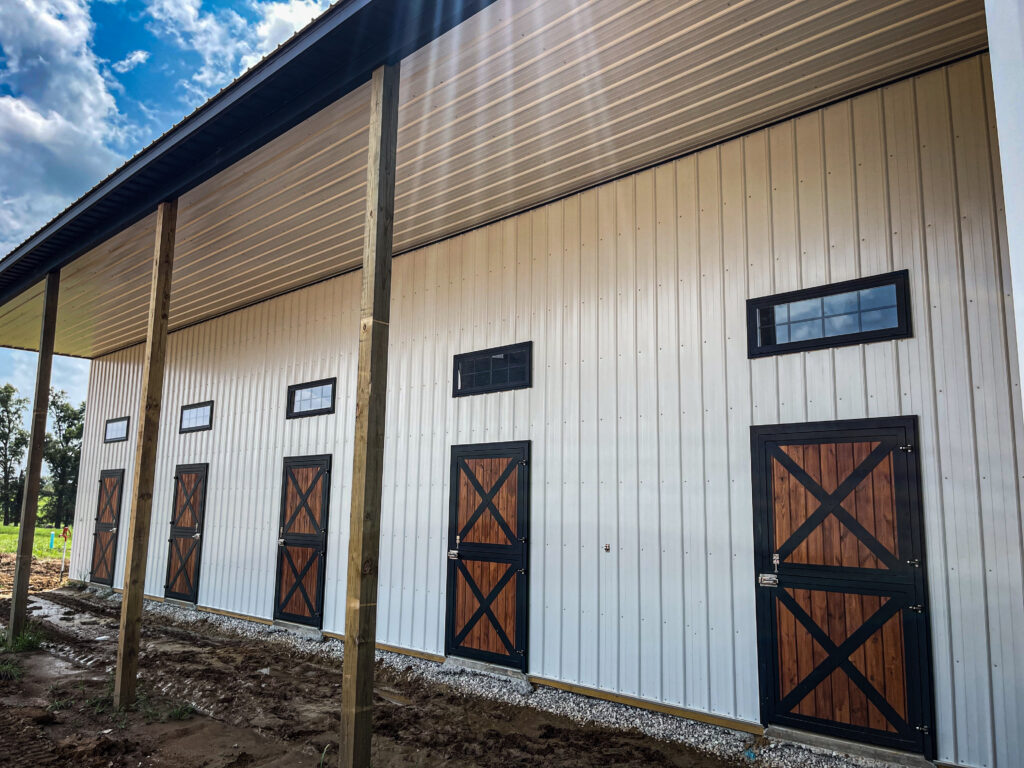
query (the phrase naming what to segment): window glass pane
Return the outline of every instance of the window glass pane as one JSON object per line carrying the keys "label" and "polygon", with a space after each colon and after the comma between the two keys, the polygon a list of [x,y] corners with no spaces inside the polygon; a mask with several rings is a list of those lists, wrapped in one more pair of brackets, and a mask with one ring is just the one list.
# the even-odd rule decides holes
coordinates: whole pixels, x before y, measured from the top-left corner
{"label": "window glass pane", "polygon": [[111,420],[107,422],[105,428],[105,440],[110,441],[115,441],[125,439],[127,435],[127,427],[128,423],[126,419]]}
{"label": "window glass pane", "polygon": [[528,342],[511,348],[502,348],[458,355],[455,360],[456,377],[454,394],[474,394],[507,389],[528,384],[530,373],[530,347]]}
{"label": "window glass pane", "polygon": [[825,336],[835,336],[858,332],[860,330],[858,313],[839,315],[825,318]]}
{"label": "window glass pane", "polygon": [[895,285],[890,284],[862,290],[859,292],[860,296],[860,307],[863,312],[863,310],[895,306],[897,302]]}
{"label": "window glass pane", "polygon": [[822,321],[820,319],[808,321],[791,323],[789,327],[790,333],[790,341],[801,341],[810,339],[821,338],[822,334]]}
{"label": "window glass pane", "polygon": [[822,311],[820,298],[815,298],[789,303],[789,320],[791,323],[800,320],[805,320],[813,318],[821,317]]}
{"label": "window glass pane", "polygon": [[861,329],[864,331],[870,331],[897,327],[898,323],[898,315],[896,307],[892,307],[884,309],[868,311],[861,314]]}
{"label": "window glass pane", "polygon": [[306,386],[293,390],[292,412],[303,413],[314,411],[328,410],[332,407],[333,391],[333,383]]}
{"label": "window glass pane", "polygon": [[845,314],[858,311],[858,296],[857,292],[848,292],[830,296],[824,297],[824,312],[826,316]]}
{"label": "window glass pane", "polygon": [[205,405],[187,406],[182,410],[181,423],[181,429],[185,430],[209,427],[211,422],[211,406],[207,404]]}
{"label": "window glass pane", "polygon": [[754,299],[747,305],[754,314],[747,317],[752,324],[748,349],[751,357],[785,352],[790,348],[810,350],[860,342],[871,342],[886,338],[902,338],[911,335],[907,302],[908,276],[906,270],[796,292]]}

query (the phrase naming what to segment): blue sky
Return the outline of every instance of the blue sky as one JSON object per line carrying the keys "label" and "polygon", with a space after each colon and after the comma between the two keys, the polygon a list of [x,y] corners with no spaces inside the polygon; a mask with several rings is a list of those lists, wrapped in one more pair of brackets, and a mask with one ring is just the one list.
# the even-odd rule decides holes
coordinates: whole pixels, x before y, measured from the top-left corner
{"label": "blue sky", "polygon": [[[324,10],[326,0],[0,0],[0,256],[9,252],[87,190]],[[11,381],[28,397],[34,386],[35,354],[0,348],[0,383]],[[55,361],[52,382],[77,402],[85,399],[88,371],[87,361],[64,358]]]}

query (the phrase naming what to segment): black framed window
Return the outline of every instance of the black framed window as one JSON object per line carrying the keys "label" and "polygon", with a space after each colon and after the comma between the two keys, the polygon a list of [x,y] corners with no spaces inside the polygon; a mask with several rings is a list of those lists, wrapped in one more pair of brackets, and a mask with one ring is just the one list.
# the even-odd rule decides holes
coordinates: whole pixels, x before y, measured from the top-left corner
{"label": "black framed window", "polygon": [[292,385],[288,387],[287,402],[287,419],[334,413],[335,409],[335,400],[336,378],[321,380]]}
{"label": "black framed window", "polygon": [[179,433],[184,433],[208,430],[212,429],[212,419],[214,400],[182,406],[180,415],[179,428]]}
{"label": "black framed window", "polygon": [[460,354],[454,357],[453,396],[461,396],[506,390],[526,388],[531,386],[532,370],[532,341],[516,344]]}
{"label": "black framed window", "polygon": [[128,437],[129,417],[122,417],[107,420],[105,424],[104,439],[104,443],[110,443],[126,441]]}
{"label": "black framed window", "polygon": [[747,301],[748,357],[756,357],[912,336],[909,300],[909,276],[906,270],[750,300]]}

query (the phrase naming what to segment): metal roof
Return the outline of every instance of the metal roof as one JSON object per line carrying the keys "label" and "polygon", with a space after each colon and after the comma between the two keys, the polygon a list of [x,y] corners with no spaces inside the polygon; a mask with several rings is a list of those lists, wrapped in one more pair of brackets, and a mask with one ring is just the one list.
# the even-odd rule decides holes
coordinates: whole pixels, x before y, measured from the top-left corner
{"label": "metal roof", "polygon": [[271,140],[367,80],[374,69],[385,62],[400,60],[490,4],[494,0],[341,0],[92,189],[0,261],[0,306],[24,290],[52,269],[60,267],[152,211],[161,200],[177,197]]}

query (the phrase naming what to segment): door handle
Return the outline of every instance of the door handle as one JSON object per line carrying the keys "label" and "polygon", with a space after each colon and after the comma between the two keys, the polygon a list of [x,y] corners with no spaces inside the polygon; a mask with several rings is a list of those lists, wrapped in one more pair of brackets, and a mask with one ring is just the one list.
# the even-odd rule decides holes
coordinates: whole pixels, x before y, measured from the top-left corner
{"label": "door handle", "polygon": [[109,532],[112,534],[116,534],[118,529],[117,527],[112,527]]}
{"label": "door handle", "polygon": [[193,534],[192,538],[196,540],[199,540],[201,537],[201,533],[199,532],[197,532]]}

